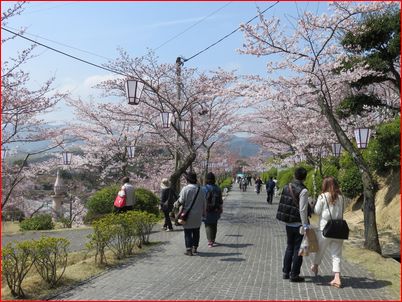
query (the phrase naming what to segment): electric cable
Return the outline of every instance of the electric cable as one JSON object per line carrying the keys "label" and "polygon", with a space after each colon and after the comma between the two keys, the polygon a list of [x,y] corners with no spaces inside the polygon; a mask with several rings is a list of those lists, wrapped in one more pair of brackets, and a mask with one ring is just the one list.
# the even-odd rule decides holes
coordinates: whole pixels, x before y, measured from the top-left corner
{"label": "electric cable", "polygon": [[2,30],[4,30],[12,34],[24,39],[41,46],[56,52],[63,55],[82,62],[95,67],[114,73],[120,75],[131,78],[133,76],[128,75],[112,69],[93,63],[88,61],[69,54],[57,49],[44,44],[31,39],[3,27],[2,26]]}
{"label": "electric cable", "polygon": [[202,22],[208,18],[212,16],[226,7],[232,3],[234,1],[230,1],[232,2],[227,3],[223,6],[214,11],[197,22],[188,27],[181,32],[177,34],[163,43],[154,49],[154,51],[158,50],[160,48],[170,42],[176,38],[180,36],[189,30]]}
{"label": "electric cable", "polygon": [[[102,58],[108,60],[112,60],[112,59],[95,53],[85,50],[63,43],[53,40],[46,38],[36,34],[30,33],[29,33],[26,31],[24,31],[24,35],[26,35],[41,39],[43,40],[57,44],[71,49],[78,50],[78,51]],[[18,31],[18,29],[8,26],[4,26],[4,28],[16,31]]]}
{"label": "electric cable", "polygon": [[[183,63],[188,61],[192,59],[206,51],[212,47],[216,45],[233,34],[238,31],[241,27],[240,26],[234,30],[230,33],[226,35],[217,41],[200,51],[195,54],[189,58],[181,58],[183,59]],[[276,2],[264,10],[259,14],[254,17],[245,23],[246,24],[248,24],[257,18],[261,14],[263,14],[270,9],[279,3],[279,1],[276,1]]]}

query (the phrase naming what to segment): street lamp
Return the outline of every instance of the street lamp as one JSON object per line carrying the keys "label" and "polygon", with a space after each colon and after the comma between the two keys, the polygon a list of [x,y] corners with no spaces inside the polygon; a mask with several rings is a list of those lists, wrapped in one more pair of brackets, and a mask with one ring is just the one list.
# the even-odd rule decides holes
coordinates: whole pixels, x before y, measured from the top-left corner
{"label": "street lamp", "polygon": [[366,149],[369,141],[371,130],[368,128],[358,128],[354,130],[355,138],[356,138],[357,146],[360,149]]}
{"label": "street lamp", "polygon": [[126,81],[126,93],[128,100],[128,104],[133,105],[138,105],[140,101],[140,98],[144,88],[144,83],[140,82],[139,81],[130,79]]}
{"label": "street lamp", "polygon": [[333,154],[335,157],[339,157],[341,153],[342,147],[340,143],[333,143],[332,146],[332,150]]}
{"label": "street lamp", "polygon": [[72,154],[71,152],[63,151],[62,154],[63,160],[63,164],[66,165],[70,165],[71,163],[72,158]]}
{"label": "street lamp", "polygon": [[135,146],[127,146],[126,150],[127,149],[128,158],[134,158],[135,154]]}
{"label": "street lamp", "polygon": [[188,121],[184,120],[176,120],[176,126],[181,132],[185,132]]}
{"label": "street lamp", "polygon": [[165,128],[169,128],[170,126],[170,117],[171,113],[169,112],[163,112],[161,113],[162,127]]}

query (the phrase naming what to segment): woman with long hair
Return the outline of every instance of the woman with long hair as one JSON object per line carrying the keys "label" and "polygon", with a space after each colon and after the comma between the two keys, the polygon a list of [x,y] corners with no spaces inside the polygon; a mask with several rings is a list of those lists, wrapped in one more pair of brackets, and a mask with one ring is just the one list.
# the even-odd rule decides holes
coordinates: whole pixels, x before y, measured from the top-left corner
{"label": "woman with long hair", "polygon": [[330,176],[324,178],[322,186],[322,192],[318,198],[315,206],[314,211],[319,217],[319,232],[318,236],[319,250],[315,255],[312,267],[311,268],[312,271],[317,277],[318,273],[318,267],[321,262],[326,249],[329,248],[332,260],[332,270],[334,273],[334,277],[330,284],[332,286],[339,288],[342,286],[340,275],[340,268],[343,240],[339,239],[327,238],[322,235],[322,232],[325,226],[330,219],[342,219],[345,206],[344,198],[341,193],[338,183],[334,177]]}

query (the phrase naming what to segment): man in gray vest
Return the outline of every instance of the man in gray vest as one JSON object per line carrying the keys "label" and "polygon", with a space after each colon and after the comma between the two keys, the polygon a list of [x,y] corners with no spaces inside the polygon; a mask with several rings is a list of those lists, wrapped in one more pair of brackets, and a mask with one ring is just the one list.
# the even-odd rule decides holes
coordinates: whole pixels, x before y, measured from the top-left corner
{"label": "man in gray vest", "polygon": [[298,254],[303,237],[300,233],[300,227],[302,226],[308,229],[309,225],[308,217],[309,213],[308,194],[307,190],[303,182],[306,180],[307,172],[304,168],[300,167],[295,170],[294,176],[294,180],[283,188],[276,217],[279,220],[286,223],[287,245],[285,252],[283,263],[283,279],[290,279],[291,282],[303,282],[304,278],[299,276],[302,263],[303,257],[298,255]]}

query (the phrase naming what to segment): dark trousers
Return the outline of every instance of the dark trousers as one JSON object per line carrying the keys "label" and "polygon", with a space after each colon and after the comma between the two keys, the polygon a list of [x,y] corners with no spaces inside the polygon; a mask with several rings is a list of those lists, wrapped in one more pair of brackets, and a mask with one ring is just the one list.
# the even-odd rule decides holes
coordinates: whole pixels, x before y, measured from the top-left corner
{"label": "dark trousers", "polygon": [[125,206],[121,208],[119,208],[115,206],[114,207],[114,212],[117,213],[122,213],[126,212],[130,210],[133,210],[133,206]]}
{"label": "dark trousers", "polygon": [[215,242],[215,240],[217,232],[217,223],[205,223],[206,236],[209,243],[210,242]]}
{"label": "dark trousers", "polygon": [[270,204],[272,204],[274,192],[273,191],[271,192],[272,191],[267,191],[267,202]]}
{"label": "dark trousers", "polygon": [[289,274],[291,278],[299,276],[300,272],[301,264],[302,266],[303,257],[298,255],[298,254],[303,237],[299,232],[299,227],[286,226],[287,242],[287,246],[284,257],[283,266],[283,273]]}
{"label": "dark trousers", "polygon": [[164,215],[164,219],[165,219],[163,227],[166,228],[170,229],[171,230],[173,229],[171,220],[169,215],[170,211],[167,211],[163,210]]}
{"label": "dark trousers", "polygon": [[200,228],[195,228],[191,229],[184,229],[184,231],[185,245],[187,250],[192,249],[192,247],[198,247],[200,238]]}

